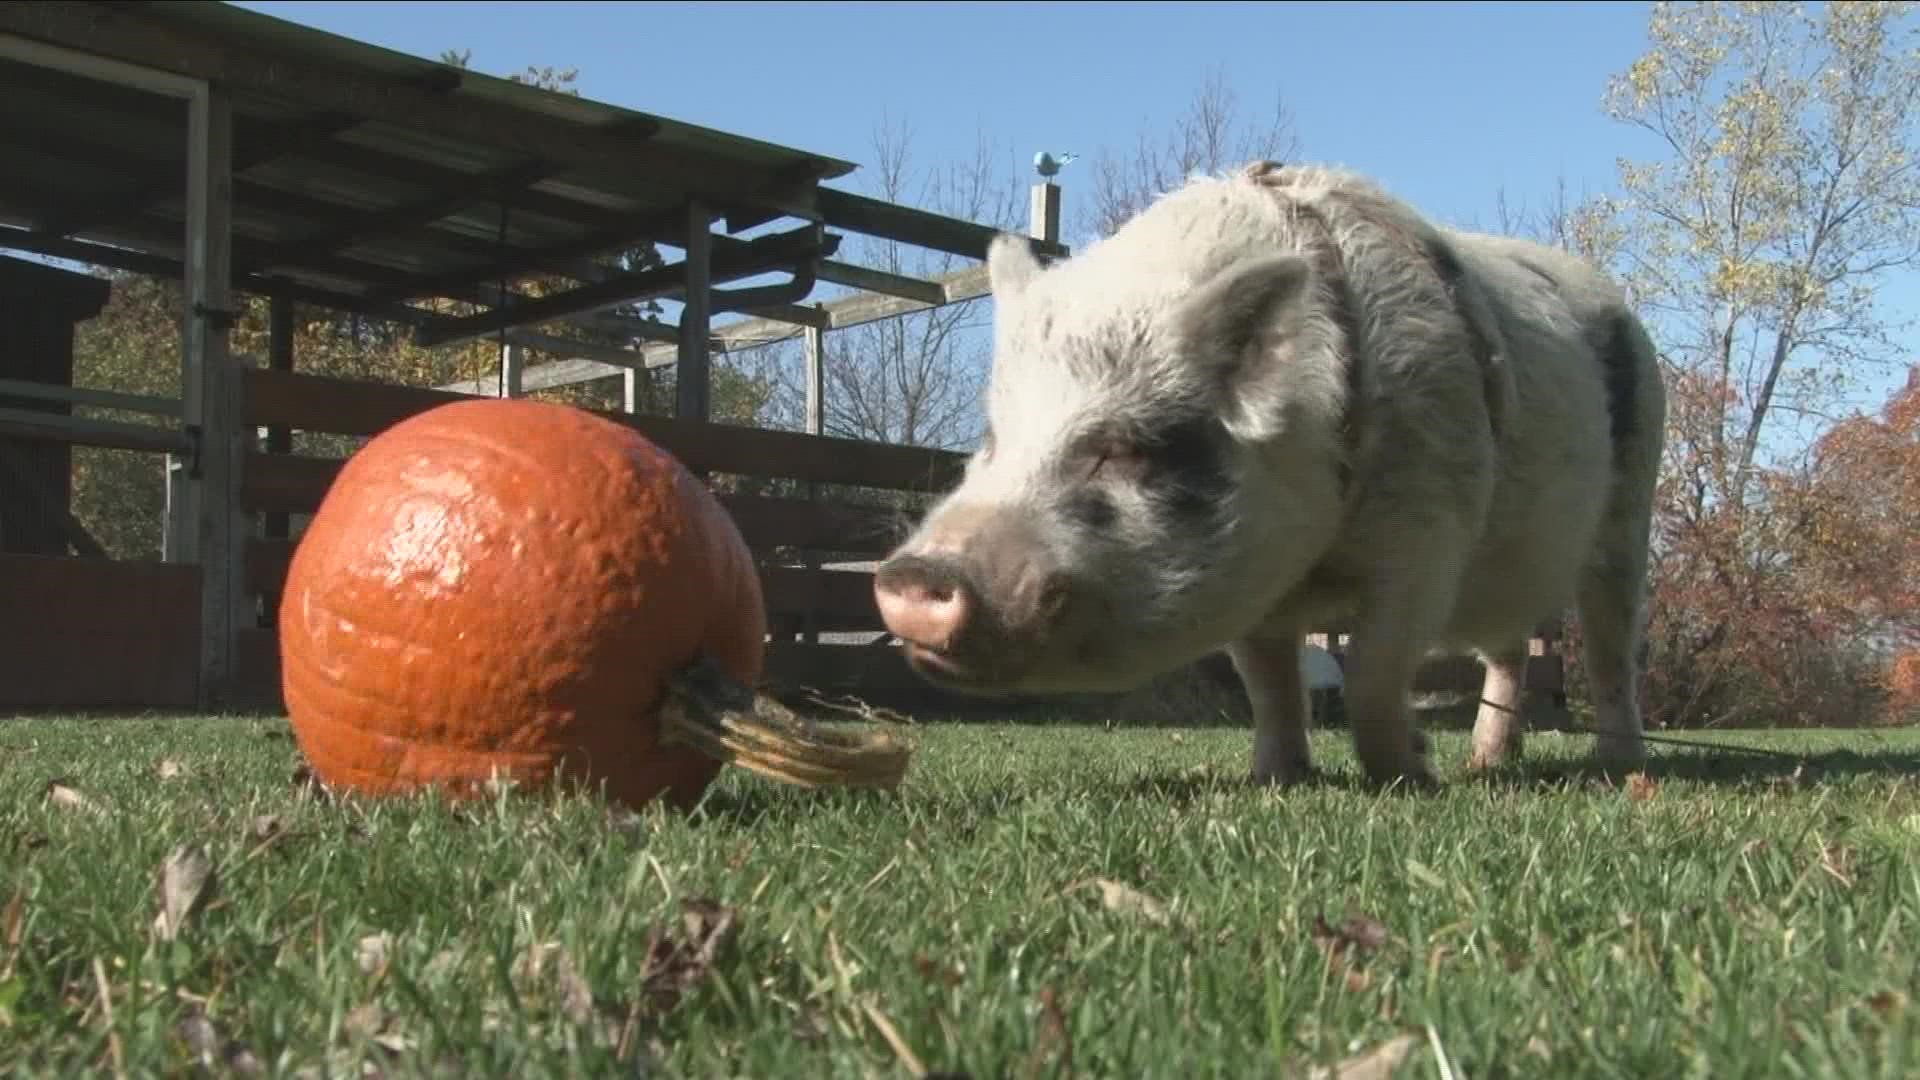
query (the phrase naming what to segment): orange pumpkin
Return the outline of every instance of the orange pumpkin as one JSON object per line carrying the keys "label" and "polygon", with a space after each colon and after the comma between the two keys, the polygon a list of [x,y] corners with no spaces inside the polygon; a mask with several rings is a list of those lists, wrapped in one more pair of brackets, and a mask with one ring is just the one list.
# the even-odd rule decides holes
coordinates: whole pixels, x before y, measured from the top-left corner
{"label": "orange pumpkin", "polygon": [[469,794],[497,773],[537,788],[561,776],[578,778],[631,806],[661,796],[686,807],[712,782],[723,762],[689,744],[662,744],[660,711],[670,675],[704,655],[730,678],[750,688],[761,673],[766,625],[758,572],[737,527],[713,496],[676,459],[627,426],[573,407],[526,400],[485,399],[440,406],[386,429],[348,459],[297,546],[288,570],[279,615],[283,694],[294,733],[312,771],[328,786],[381,795],[435,785]]}

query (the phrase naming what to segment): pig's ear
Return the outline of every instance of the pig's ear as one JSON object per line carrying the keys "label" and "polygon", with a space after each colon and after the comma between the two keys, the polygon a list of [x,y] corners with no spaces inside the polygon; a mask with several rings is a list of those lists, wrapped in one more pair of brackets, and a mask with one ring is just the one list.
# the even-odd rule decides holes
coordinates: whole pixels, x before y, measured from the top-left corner
{"label": "pig's ear", "polygon": [[1000,233],[990,242],[986,259],[991,291],[996,298],[1009,299],[1019,294],[1043,269],[1038,259],[1032,252],[1027,239],[1010,233]]}
{"label": "pig's ear", "polygon": [[1224,417],[1244,437],[1257,440],[1271,430],[1271,395],[1286,378],[1284,365],[1276,364],[1267,349],[1285,346],[1304,324],[1314,279],[1307,259],[1289,254],[1258,258],[1230,267],[1199,286],[1176,310],[1174,325],[1186,356],[1207,370]]}
{"label": "pig's ear", "polygon": [[1247,353],[1265,333],[1286,334],[1290,323],[1295,324],[1304,317],[1311,284],[1311,271],[1306,259],[1286,253],[1252,260],[1225,269],[1202,284],[1182,302],[1176,314],[1176,325],[1189,354],[1225,368],[1222,373],[1232,380],[1248,360]]}

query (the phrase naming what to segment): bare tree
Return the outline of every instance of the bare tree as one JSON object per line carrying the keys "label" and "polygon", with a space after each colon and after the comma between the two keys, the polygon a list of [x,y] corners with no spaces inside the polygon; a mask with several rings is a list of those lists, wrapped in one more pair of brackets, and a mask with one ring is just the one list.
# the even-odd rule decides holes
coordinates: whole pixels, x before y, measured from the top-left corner
{"label": "bare tree", "polygon": [[[991,351],[985,334],[990,298],[979,298],[832,332],[826,337],[824,433],[858,439],[958,450],[976,443],[981,421],[980,400]],[[913,133],[907,125],[883,119],[873,133],[872,196],[1010,230],[1018,230],[1023,185],[1013,173],[1011,153],[1004,169],[997,167],[994,147],[982,137],[969,158],[942,168],[917,169],[912,153]],[[772,394],[762,420],[781,427],[802,427],[806,395],[804,361],[798,344],[787,343],[733,360],[755,370],[771,384]],[[970,259],[864,236],[843,246],[841,257],[896,274],[932,278],[972,266]]]}
{"label": "bare tree", "polygon": [[1153,198],[1177,187],[1197,173],[1216,173],[1256,159],[1287,161],[1298,155],[1299,145],[1290,111],[1276,93],[1272,112],[1262,117],[1242,117],[1239,96],[1227,82],[1223,71],[1217,68],[1207,76],[1179,117],[1167,128],[1144,122],[1131,151],[1120,153],[1102,151],[1092,165],[1091,195],[1080,217],[1083,230],[1104,238],[1149,204]]}

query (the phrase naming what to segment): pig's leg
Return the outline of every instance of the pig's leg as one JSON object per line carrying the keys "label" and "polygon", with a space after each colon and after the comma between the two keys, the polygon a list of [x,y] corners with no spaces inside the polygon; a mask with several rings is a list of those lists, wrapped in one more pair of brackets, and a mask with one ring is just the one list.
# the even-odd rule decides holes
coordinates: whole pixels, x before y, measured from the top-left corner
{"label": "pig's leg", "polygon": [[1628,771],[1645,764],[1645,747],[1637,691],[1637,651],[1641,605],[1638,573],[1644,566],[1644,557],[1619,556],[1619,562],[1589,569],[1580,582],[1578,598],[1588,676],[1594,708],[1595,755],[1605,768]]}
{"label": "pig's leg", "polygon": [[1231,644],[1227,650],[1248,694],[1252,710],[1254,733],[1251,777],[1256,784],[1292,785],[1313,776],[1306,730],[1309,704],[1300,661],[1300,634],[1292,633],[1250,637]]}
{"label": "pig's leg", "polygon": [[1409,699],[1415,675],[1452,602],[1454,577],[1442,544],[1434,536],[1428,556],[1390,553],[1385,560],[1389,566],[1424,567],[1422,572],[1384,574],[1371,585],[1363,615],[1352,636],[1345,673],[1347,716],[1360,765],[1369,783],[1384,786],[1398,781],[1418,789],[1437,785],[1428,760],[1429,742],[1413,728]]}
{"label": "pig's leg", "polygon": [[1474,769],[1493,768],[1522,753],[1522,699],[1527,650],[1523,647],[1514,647],[1484,656],[1485,673],[1480,703],[1473,728],[1470,767]]}

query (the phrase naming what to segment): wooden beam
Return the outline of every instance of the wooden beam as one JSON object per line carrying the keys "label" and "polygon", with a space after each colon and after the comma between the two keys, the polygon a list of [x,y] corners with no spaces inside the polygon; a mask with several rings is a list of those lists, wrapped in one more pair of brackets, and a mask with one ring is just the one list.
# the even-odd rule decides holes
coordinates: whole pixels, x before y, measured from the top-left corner
{"label": "wooden beam", "polygon": [[476,266],[442,274],[418,276],[396,287],[372,290],[367,296],[378,302],[395,302],[408,298],[435,295],[442,289],[467,285],[480,281],[516,280],[536,272],[550,260],[566,258],[588,258],[646,242],[659,233],[665,222],[677,221],[681,214],[676,210],[669,214],[653,213],[626,218],[620,226],[608,226],[606,230],[534,250],[518,249],[506,257],[495,257]]}
{"label": "wooden beam", "polygon": [[817,273],[821,280],[882,294],[914,300],[930,305],[944,303],[944,289],[937,282],[878,270],[868,267],[832,260],[823,260]]}
{"label": "wooden beam", "polygon": [[[680,321],[675,384],[676,398],[676,419],[704,422],[710,418],[710,368],[709,333],[715,265],[713,257],[712,214],[699,201],[691,201],[686,211],[682,285],[684,306]],[[722,254],[737,261],[745,261],[745,256],[737,249]],[[819,230],[808,228],[807,233],[819,237]]]}
{"label": "wooden beam", "polygon": [[[44,237],[65,236],[120,221],[140,213],[179,191],[179,163],[171,160],[130,182],[119,196],[103,204],[98,200],[80,201],[37,224],[35,232]],[[364,118],[340,112],[322,112],[299,118],[282,127],[263,129],[235,146],[234,169],[236,173],[273,161],[319,142],[326,141],[364,122]]]}
{"label": "wooden beam", "polygon": [[[942,490],[958,478],[965,465],[966,455],[921,447],[896,445],[654,416],[625,416],[610,410],[592,410],[629,425],[688,463],[711,471],[787,478],[822,483],[916,491]],[[415,414],[468,397],[446,391],[244,367],[239,371],[245,392],[245,423],[252,426],[284,425],[293,429],[354,436],[373,435]],[[296,460],[286,455],[257,456],[268,462]]]}
{"label": "wooden beam", "polygon": [[[690,273],[700,272],[687,261],[640,272],[617,274],[598,282],[508,308],[452,319],[416,331],[416,341],[425,348],[466,340],[512,326],[529,326],[620,303],[655,296],[672,287],[687,287]],[[766,236],[711,260],[710,280],[718,282],[750,277],[785,266],[803,263],[831,253],[838,241],[814,225],[790,231]]]}
{"label": "wooden beam", "polygon": [[182,432],[156,426],[64,416],[57,413],[0,407],[0,437],[153,453],[188,453],[192,444]]}
{"label": "wooden beam", "polygon": [[76,405],[173,417],[182,416],[182,403],[176,399],[9,379],[0,379],[0,396],[52,401]]}
{"label": "wooden beam", "polygon": [[712,153],[653,145],[587,125],[477,96],[463,95],[456,100],[426,91],[405,79],[378,77],[369,72],[268,47],[261,40],[230,41],[168,16],[169,6],[73,2],[0,4],[0,31],[220,85],[228,93],[262,93],[315,110],[335,110],[577,168],[609,170],[658,178],[661,182],[729,202],[816,220],[812,182],[776,185],[737,161]]}
{"label": "wooden beam", "polygon": [[[816,194],[823,221],[832,226],[984,261],[989,244],[1002,230],[989,226],[821,186]],[[1059,243],[1030,238],[1030,247],[1036,255],[1046,259],[1065,257],[1070,252]]]}
{"label": "wooden beam", "polygon": [[[26,230],[0,228],[0,249],[14,249],[159,277],[180,277],[184,272],[184,262],[179,259],[106,244],[67,238],[35,239]],[[361,296],[258,275],[252,275],[233,281],[234,286],[255,295],[283,295],[333,310],[354,312],[407,325],[422,325],[437,318],[433,313],[403,305],[371,302]]]}
{"label": "wooden beam", "polygon": [[[828,318],[826,329],[842,329],[928,309],[933,306],[916,300],[868,294],[857,294],[816,305]],[[747,318],[714,326],[709,337],[725,351],[768,345],[800,336],[806,328],[801,324],[762,318]],[[622,368],[583,361],[564,361],[530,367],[526,373],[528,387],[549,388],[576,384],[619,374]],[[985,267],[972,267],[931,279],[944,291],[947,305],[990,296],[990,283]],[[674,345],[649,345],[638,350],[649,369],[674,364],[676,352]]]}

